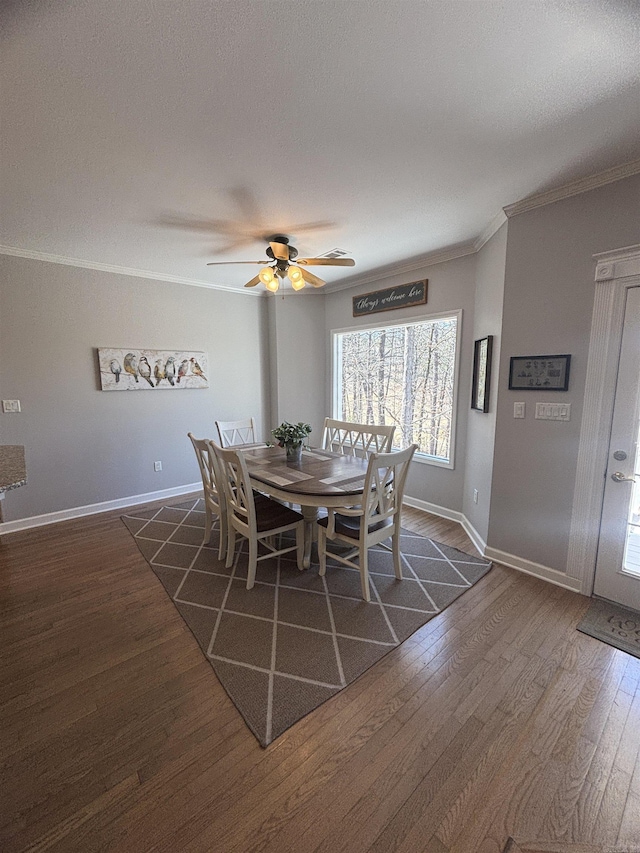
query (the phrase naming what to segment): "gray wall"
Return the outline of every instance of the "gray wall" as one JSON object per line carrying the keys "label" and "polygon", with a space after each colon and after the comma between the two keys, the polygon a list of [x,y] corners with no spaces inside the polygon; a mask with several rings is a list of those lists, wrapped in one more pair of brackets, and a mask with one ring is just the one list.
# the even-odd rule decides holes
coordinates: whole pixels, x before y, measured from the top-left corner
{"label": "gray wall", "polygon": [[[497,421],[488,544],[496,549],[565,572],[594,294],[594,253],[623,247],[640,242],[640,176],[636,176],[516,216],[509,220],[506,262],[504,308]],[[569,391],[545,394],[507,390],[510,355],[570,353],[572,357]],[[534,420],[536,401],[571,402],[571,422],[567,423]],[[526,419],[513,420],[513,402],[526,402]]]}
{"label": "gray wall", "polygon": [[325,397],[326,379],[325,362],[327,345],[325,329],[325,299],[319,294],[294,293],[288,290],[283,297],[280,293],[268,297],[270,339],[269,346],[272,357],[272,388],[277,389],[273,392],[271,429],[283,421],[308,423],[313,427],[309,442],[315,446],[320,446],[323,421],[328,413],[325,409]]}
{"label": "gray wall", "polygon": [[[476,255],[476,277],[473,340],[493,335],[492,368],[489,409],[487,413],[469,409],[467,433],[465,483],[462,509],[465,516],[483,540],[487,542],[491,498],[492,470],[497,413],[502,316],[504,292],[506,252],[508,224],[504,224]],[[478,503],[473,503],[473,489],[478,490]],[[462,398],[466,404],[466,388]]]}
{"label": "gray wall", "polygon": [[[0,414],[0,443],[26,445],[28,485],[7,494],[3,507],[6,521],[199,482],[199,474],[187,432],[214,438],[214,421],[255,415],[262,433],[269,425],[263,406],[269,395],[265,299],[6,256],[0,256],[0,393],[3,399],[20,399],[22,414]],[[95,347],[172,348],[203,350],[209,354],[210,388],[206,390],[119,393],[100,391]],[[162,460],[163,471],[155,474],[152,462]]]}
{"label": "gray wall", "polygon": [[[4,505],[6,521],[188,484],[199,479],[186,431],[214,435],[214,420],[256,416],[262,438],[282,419],[311,421],[317,442],[324,416],[330,413],[330,330],[359,327],[386,318],[399,321],[461,308],[463,312],[455,470],[415,462],[408,484],[407,495],[464,514],[490,547],[551,568],[565,571],[594,290],[592,254],[640,242],[640,175],[511,218],[478,254],[318,297],[294,294],[267,299],[0,256],[0,397],[22,401],[23,414],[0,414],[0,442],[26,444],[29,484],[7,495]],[[97,346],[201,349],[209,352],[211,389],[204,391],[120,394],[100,392],[95,353]],[[572,353],[570,391],[544,395],[507,390],[510,355]],[[352,318],[352,295],[425,277],[429,279],[428,305],[365,318]],[[495,336],[490,414],[484,415],[469,409],[473,342],[488,333]],[[535,421],[534,408],[536,400],[562,400],[573,404],[570,423]],[[526,419],[513,420],[513,401],[526,402]],[[153,473],[153,460],[162,459],[164,472]],[[480,490],[479,504],[472,504],[472,488]]]}
{"label": "gray wall", "polygon": [[[401,275],[326,295],[326,344],[330,348],[330,332],[337,329],[356,328],[387,320],[392,323],[457,309],[463,309],[456,436],[455,469],[448,469],[426,463],[416,462],[412,465],[406,488],[406,495],[458,512],[462,511],[465,473],[466,434],[469,409],[474,320],[473,319],[476,257],[472,255]],[[352,317],[352,296],[424,278],[429,280],[427,305],[397,310],[356,318]],[[327,358],[326,412],[331,412],[330,380],[330,351]]]}

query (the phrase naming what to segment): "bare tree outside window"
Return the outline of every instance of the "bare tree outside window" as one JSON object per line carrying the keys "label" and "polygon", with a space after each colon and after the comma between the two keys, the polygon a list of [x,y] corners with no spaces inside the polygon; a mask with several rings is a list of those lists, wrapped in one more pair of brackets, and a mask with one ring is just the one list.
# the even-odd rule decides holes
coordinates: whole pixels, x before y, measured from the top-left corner
{"label": "bare tree outside window", "polygon": [[394,447],[405,447],[414,442],[418,444],[420,453],[445,461],[450,460],[457,334],[457,317],[450,317],[424,322],[336,334],[338,374],[338,418],[359,423],[396,424]]}

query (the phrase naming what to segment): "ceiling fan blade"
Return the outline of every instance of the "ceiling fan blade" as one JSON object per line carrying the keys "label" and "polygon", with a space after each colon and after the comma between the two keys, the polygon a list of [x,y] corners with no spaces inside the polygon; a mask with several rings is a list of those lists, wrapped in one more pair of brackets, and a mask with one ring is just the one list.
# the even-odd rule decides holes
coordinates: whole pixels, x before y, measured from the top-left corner
{"label": "ceiling fan blade", "polygon": [[304,280],[308,283],[317,288],[323,286],[327,283],[307,270],[301,267],[301,273]]}
{"label": "ceiling fan blade", "polygon": [[253,287],[259,284],[260,280],[259,275],[253,278],[243,286],[247,288]]}
{"label": "ceiling fan blade", "polygon": [[297,258],[295,262],[296,264],[311,265],[346,266],[355,266],[355,260],[350,258],[325,258],[322,257],[318,258]]}
{"label": "ceiling fan blade", "polygon": [[336,222],[324,221],[317,221],[308,223],[291,225],[283,229],[282,233],[289,234],[297,234],[302,232],[336,228],[337,226]]}
{"label": "ceiling fan blade", "polygon": [[269,259],[258,261],[243,261],[233,262],[229,261],[223,262],[209,262],[205,265],[225,265],[248,264],[259,264],[263,266],[272,263]]}
{"label": "ceiling fan blade", "polygon": [[277,260],[289,260],[289,246],[284,243],[274,242],[269,243],[274,256]]}

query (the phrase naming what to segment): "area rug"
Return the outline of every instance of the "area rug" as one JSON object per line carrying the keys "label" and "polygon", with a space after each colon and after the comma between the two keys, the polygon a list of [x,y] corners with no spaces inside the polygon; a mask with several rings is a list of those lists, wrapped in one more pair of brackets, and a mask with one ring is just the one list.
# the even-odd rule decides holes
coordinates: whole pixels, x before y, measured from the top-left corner
{"label": "area rug", "polygon": [[592,599],[589,609],[577,627],[578,630],[640,659],[640,613],[601,599]]}
{"label": "area rug", "polygon": [[362,601],[359,573],[328,559],[326,577],[319,577],[317,563],[301,573],[296,567],[295,552],[259,562],[254,589],[246,590],[247,541],[237,539],[236,558],[230,570],[217,557],[219,531],[215,529],[210,545],[202,546],[205,513],[201,499],[153,511],[134,511],[121,518],[187,624],[226,691],[263,748],[309,712],[341,690],[456,599],[489,571],[491,563],[405,530],[401,538],[404,580],[395,579],[391,553],[377,546],[369,551],[372,603]]}

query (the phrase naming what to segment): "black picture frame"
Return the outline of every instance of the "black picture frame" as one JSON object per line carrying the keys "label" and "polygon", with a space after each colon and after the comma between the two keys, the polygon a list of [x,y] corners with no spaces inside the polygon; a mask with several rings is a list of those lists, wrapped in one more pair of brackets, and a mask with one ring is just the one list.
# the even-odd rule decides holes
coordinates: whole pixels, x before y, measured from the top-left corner
{"label": "black picture frame", "polygon": [[571,354],[556,354],[554,355],[519,356],[510,358],[509,384],[508,389],[513,390],[554,391],[568,391],[569,381]]}
{"label": "black picture frame", "polygon": [[493,336],[489,335],[475,341],[472,383],[472,393],[471,408],[484,413],[489,412],[489,404],[491,369],[492,349]]}

